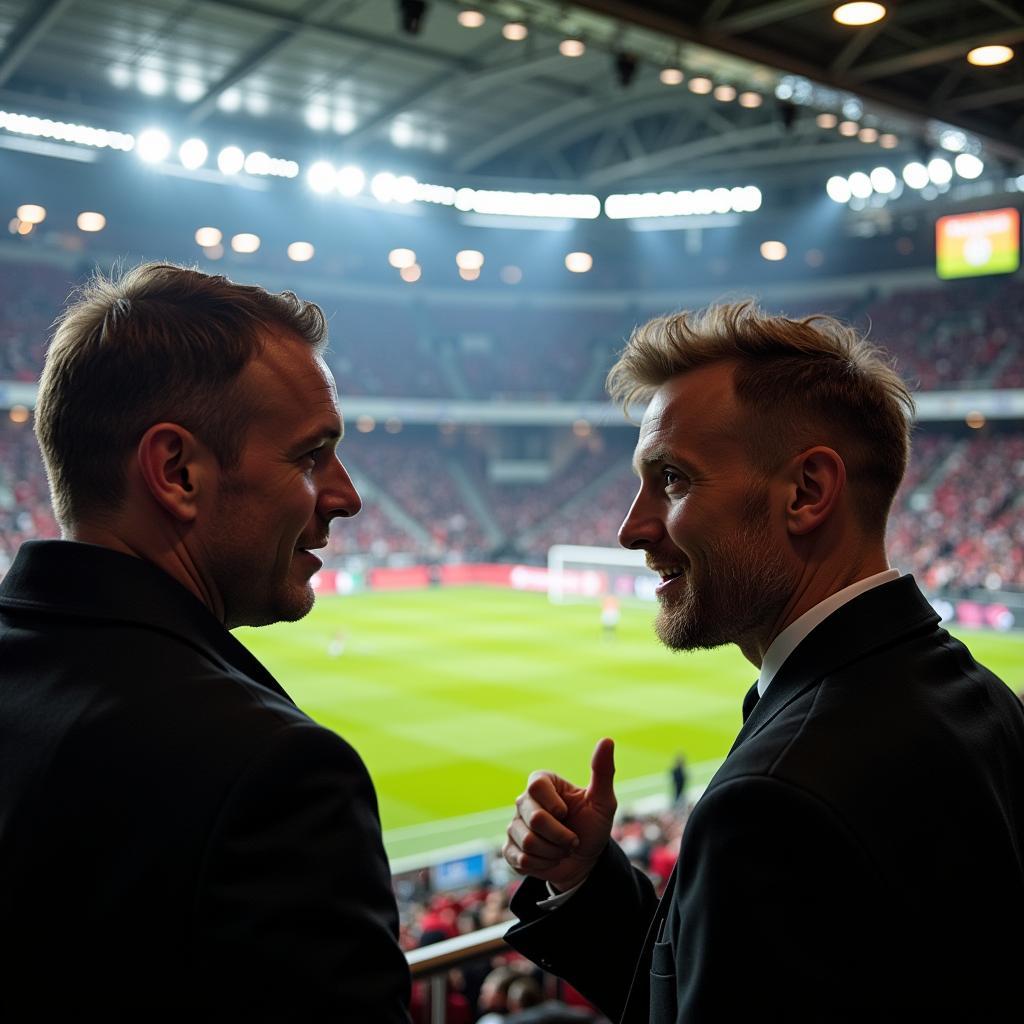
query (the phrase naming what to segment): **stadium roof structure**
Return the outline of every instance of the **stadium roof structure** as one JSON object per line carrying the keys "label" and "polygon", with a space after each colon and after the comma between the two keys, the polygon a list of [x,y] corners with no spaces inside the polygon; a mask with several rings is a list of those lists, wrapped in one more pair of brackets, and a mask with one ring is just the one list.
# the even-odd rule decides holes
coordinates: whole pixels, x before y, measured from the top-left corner
{"label": "stadium roof structure", "polygon": [[[834,169],[847,171],[884,137],[904,155],[926,153],[954,128],[962,131],[964,148],[981,150],[1016,175],[1024,155],[1024,73],[1019,59],[1001,67],[974,68],[964,60],[969,47],[983,43],[1024,44],[1024,16],[1012,0],[903,0],[878,24],[853,30],[834,23],[831,0],[713,0],[709,2],[496,0],[472,4],[437,0],[0,0],[0,108],[130,132],[150,123],[289,156],[315,154],[339,161],[379,158],[434,172],[436,180],[545,182],[593,190],[708,181],[812,178],[817,189]],[[845,136],[817,122],[821,113],[854,123],[861,135]],[[564,57],[558,45],[568,37],[584,43],[581,57]],[[507,39],[509,21],[526,26],[525,39]],[[484,16],[478,28],[463,25],[467,8]],[[665,67],[683,72],[675,86],[661,81]],[[694,79],[706,79],[706,94],[693,90]]]}

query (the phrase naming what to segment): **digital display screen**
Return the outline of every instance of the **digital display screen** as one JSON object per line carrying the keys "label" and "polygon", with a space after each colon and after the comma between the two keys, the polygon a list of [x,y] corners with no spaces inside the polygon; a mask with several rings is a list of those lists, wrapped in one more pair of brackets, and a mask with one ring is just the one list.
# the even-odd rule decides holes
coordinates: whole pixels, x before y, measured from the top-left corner
{"label": "digital display screen", "polygon": [[1020,215],[1016,208],[1005,208],[966,214],[941,217],[936,224],[936,271],[940,278],[949,279],[1016,272],[1020,263]]}

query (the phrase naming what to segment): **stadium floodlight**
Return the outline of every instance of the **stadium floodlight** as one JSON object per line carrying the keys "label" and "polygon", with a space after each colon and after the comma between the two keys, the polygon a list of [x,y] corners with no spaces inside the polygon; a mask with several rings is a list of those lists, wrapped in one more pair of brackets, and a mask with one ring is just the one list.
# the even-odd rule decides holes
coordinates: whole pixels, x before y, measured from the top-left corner
{"label": "stadium floodlight", "polygon": [[297,262],[306,262],[312,259],[315,253],[314,247],[311,243],[303,241],[297,241],[289,244],[287,248],[287,255],[290,260]]}
{"label": "stadium floodlight", "polygon": [[594,219],[600,215],[601,203],[597,196],[589,194],[543,193],[518,192],[461,188],[456,193],[454,205],[461,211],[504,216],[519,216],[535,218],[583,219]]}
{"label": "stadium floodlight", "polygon": [[164,95],[167,88],[167,80],[163,73],[155,69],[146,69],[140,71],[137,79],[138,89],[146,95],[155,97]]}
{"label": "stadium floodlight", "polygon": [[195,233],[195,238],[196,244],[203,248],[211,248],[220,244],[223,237],[221,230],[215,227],[209,226],[199,227]]}
{"label": "stadium floodlight", "polygon": [[191,138],[184,141],[179,148],[178,153],[180,161],[185,168],[191,170],[196,170],[204,165],[208,156],[208,147],[202,139],[196,138]]}
{"label": "stadium floodlight", "polygon": [[461,250],[455,255],[456,263],[460,270],[480,270],[484,263],[484,257],[483,253],[477,250]]}
{"label": "stadium floodlight", "polygon": [[136,151],[140,159],[148,163],[156,164],[162,162],[169,154],[171,150],[171,140],[163,130],[155,128],[149,128],[140,133],[136,141]]}
{"label": "stadium floodlight", "polygon": [[863,172],[855,172],[847,178],[851,194],[855,198],[866,199],[870,197],[873,191],[871,180],[867,174]]}
{"label": "stadium floodlight", "polygon": [[947,184],[951,181],[953,174],[953,169],[950,163],[945,158],[937,157],[929,161],[927,168],[928,176],[931,182],[937,186]]}
{"label": "stadium floodlight", "polygon": [[135,148],[136,140],[133,135],[89,126],[55,121],[38,117],[4,111],[0,111],[0,129],[16,134],[45,138],[98,148],[109,148],[127,152]]}
{"label": "stadium floodlight", "polygon": [[388,257],[389,265],[400,270],[413,265],[416,263],[416,254],[413,249],[405,248],[397,248],[390,251]]}
{"label": "stadium floodlight", "polygon": [[886,14],[886,8],[883,4],[876,2],[847,2],[836,7],[833,12],[833,19],[841,25],[858,27],[872,24],[882,19]]}
{"label": "stadium floodlight", "polygon": [[882,148],[891,149],[898,147],[899,141],[898,136],[892,133],[887,132],[882,134],[879,138],[879,144]]}
{"label": "stadium floodlight", "polygon": [[392,172],[380,172],[371,179],[370,185],[371,193],[378,202],[385,203],[389,203],[394,199],[395,187],[398,179]]}
{"label": "stadium floodlight", "polygon": [[400,276],[403,281],[407,283],[414,283],[419,280],[422,274],[422,269],[419,264],[414,263],[400,269]]}
{"label": "stadium floodlight", "polygon": [[725,188],[689,190],[625,194],[614,194],[606,197],[604,205],[605,214],[611,219],[629,219],[721,214],[732,212],[742,213],[753,212],[761,208],[763,196],[756,186],[737,186],[730,189]]}
{"label": "stadium floodlight", "polygon": [[199,78],[187,77],[178,80],[175,86],[175,93],[179,100],[185,103],[192,103],[198,100],[204,95],[206,88],[204,84]]}
{"label": "stadium floodlight", "polygon": [[873,169],[870,173],[870,181],[874,191],[882,195],[888,195],[895,191],[897,186],[897,180],[895,175],[888,167],[880,166]]}
{"label": "stadium floodlight", "polygon": [[845,177],[838,175],[834,175],[827,180],[826,185],[826,191],[830,199],[839,204],[843,204],[848,203],[852,195],[848,181]]}
{"label": "stadium floodlight", "polygon": [[237,174],[243,169],[246,157],[243,151],[238,146],[227,146],[222,149],[218,155],[217,160],[218,167],[222,174],[229,176]]}
{"label": "stadium floodlight", "polygon": [[473,8],[465,8],[458,13],[457,18],[458,23],[463,27],[473,29],[481,27],[485,22],[485,15],[479,9]]}
{"label": "stadium floodlight", "polygon": [[763,102],[763,98],[761,94],[754,91],[745,91],[739,95],[738,102],[740,106],[749,109],[754,109],[760,107]]}
{"label": "stadium floodlight", "polygon": [[337,188],[339,178],[338,173],[334,166],[327,161],[321,160],[313,163],[308,169],[306,175],[307,183],[312,190],[319,194],[326,194]]}
{"label": "stadium floodlight", "polygon": [[476,281],[480,276],[480,268],[460,267],[458,272],[460,277],[464,280],[469,281]]}
{"label": "stadium floodlight", "polygon": [[713,84],[712,80],[704,76],[698,76],[690,79],[688,86],[689,90],[699,95],[705,95],[711,92],[713,88]]}
{"label": "stadium floodlight", "polygon": [[924,188],[928,185],[930,180],[928,169],[920,162],[915,161],[909,163],[903,168],[902,173],[903,180],[909,187],[919,190]]}
{"label": "stadium floodlight", "polygon": [[1013,58],[1014,52],[1011,47],[999,44],[994,44],[976,47],[970,50],[967,55],[968,62],[976,66],[982,67],[995,66],[1007,62]]}
{"label": "stadium floodlight", "polygon": [[104,229],[106,225],[106,218],[102,213],[94,211],[84,211],[78,214],[76,221],[77,227],[84,232],[98,232]]}
{"label": "stadium floodlight", "polygon": [[784,260],[788,254],[788,249],[784,242],[777,240],[768,240],[761,243],[760,248],[760,254],[765,260],[774,262]]}
{"label": "stadium floodlight", "polygon": [[36,225],[41,223],[45,220],[47,212],[43,206],[35,204],[22,204],[17,208],[16,213],[17,219],[27,224]]}
{"label": "stadium floodlight", "polygon": [[337,170],[336,187],[340,194],[348,198],[352,198],[362,192],[365,185],[365,174],[362,169],[354,165],[346,165]]}
{"label": "stadium floodlight", "polygon": [[659,74],[659,79],[661,83],[667,86],[676,86],[682,84],[685,77],[684,72],[679,68],[671,65],[662,68]]}
{"label": "stadium floodlight", "polygon": [[260,248],[261,240],[258,235],[251,233],[240,233],[233,236],[231,240],[231,247],[235,252],[242,253],[254,253]]}
{"label": "stadium floodlight", "polygon": [[573,273],[587,273],[592,269],[593,263],[593,258],[591,254],[583,251],[569,252],[565,257],[565,265],[567,270]]}
{"label": "stadium floodlight", "polygon": [[507,22],[502,29],[502,34],[505,39],[511,41],[523,41],[528,35],[528,26],[521,22]]}
{"label": "stadium floodlight", "polygon": [[828,112],[821,112],[816,117],[816,124],[823,129],[832,129],[836,127],[838,123],[838,118],[834,113]]}
{"label": "stadium floodlight", "polygon": [[966,179],[971,180],[978,178],[984,172],[984,164],[982,160],[974,154],[966,153],[960,153],[955,157],[954,164],[957,174]]}
{"label": "stadium floodlight", "polygon": [[574,37],[569,37],[562,40],[559,44],[559,51],[562,56],[569,58],[577,58],[583,55],[586,50],[586,45],[581,39]]}
{"label": "stadium floodlight", "polygon": [[304,117],[306,124],[314,130],[319,131],[325,130],[330,123],[331,117],[330,112],[327,107],[319,103],[312,103],[306,109]]}
{"label": "stadium floodlight", "polygon": [[413,176],[405,175],[396,177],[392,197],[393,201],[402,204],[408,204],[412,202],[417,198],[419,184]]}

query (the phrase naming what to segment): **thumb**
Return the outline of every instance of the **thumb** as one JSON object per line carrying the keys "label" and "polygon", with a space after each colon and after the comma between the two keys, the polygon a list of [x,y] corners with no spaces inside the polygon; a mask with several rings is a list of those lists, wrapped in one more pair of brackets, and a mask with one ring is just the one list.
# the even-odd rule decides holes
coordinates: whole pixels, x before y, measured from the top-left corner
{"label": "thumb", "polygon": [[601,809],[614,812],[617,805],[613,787],[615,769],[614,762],[614,741],[608,737],[599,741],[593,753],[591,764],[591,777],[586,793],[587,800]]}

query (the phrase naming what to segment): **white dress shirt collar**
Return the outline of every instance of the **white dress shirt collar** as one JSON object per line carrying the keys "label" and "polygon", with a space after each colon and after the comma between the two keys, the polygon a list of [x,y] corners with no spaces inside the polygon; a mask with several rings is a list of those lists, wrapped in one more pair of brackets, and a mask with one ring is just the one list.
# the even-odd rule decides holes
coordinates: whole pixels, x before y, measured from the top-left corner
{"label": "white dress shirt collar", "polygon": [[768,686],[785,661],[807,635],[818,625],[842,606],[867,591],[896,579],[900,576],[900,570],[891,568],[860,580],[836,592],[807,611],[782,630],[769,647],[764,656],[757,684],[759,696],[763,696]]}

